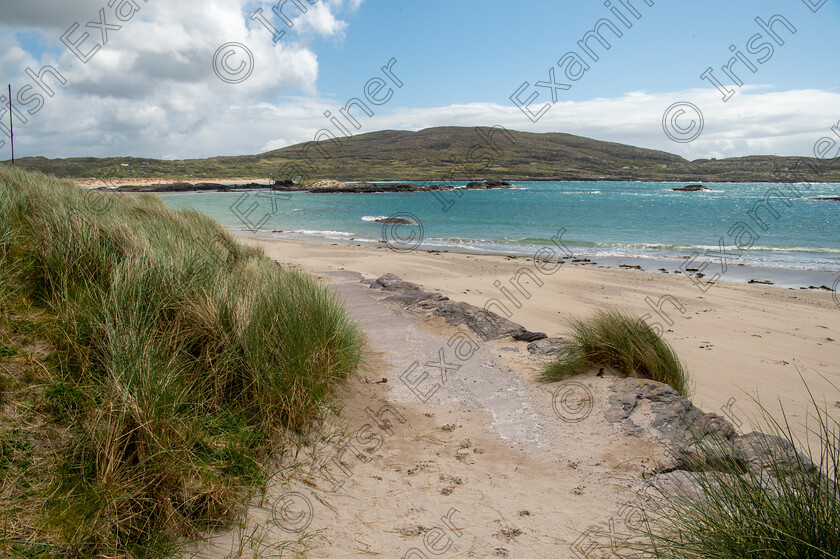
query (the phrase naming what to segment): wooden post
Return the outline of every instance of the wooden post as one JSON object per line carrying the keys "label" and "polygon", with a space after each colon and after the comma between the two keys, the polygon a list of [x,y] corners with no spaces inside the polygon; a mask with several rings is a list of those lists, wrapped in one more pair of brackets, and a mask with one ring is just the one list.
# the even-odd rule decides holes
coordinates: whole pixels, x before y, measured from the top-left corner
{"label": "wooden post", "polygon": [[10,132],[11,154],[11,163],[14,167],[14,142],[13,119],[13,115],[12,94],[11,83],[8,87],[9,95],[9,105],[10,127]]}

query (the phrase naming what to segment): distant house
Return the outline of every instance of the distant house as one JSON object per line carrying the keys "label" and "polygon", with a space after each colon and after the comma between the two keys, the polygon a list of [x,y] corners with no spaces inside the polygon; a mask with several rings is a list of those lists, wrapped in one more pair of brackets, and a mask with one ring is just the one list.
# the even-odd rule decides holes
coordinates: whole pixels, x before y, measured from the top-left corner
{"label": "distant house", "polygon": [[130,165],[131,164],[124,163],[119,165],[122,167],[129,167]]}

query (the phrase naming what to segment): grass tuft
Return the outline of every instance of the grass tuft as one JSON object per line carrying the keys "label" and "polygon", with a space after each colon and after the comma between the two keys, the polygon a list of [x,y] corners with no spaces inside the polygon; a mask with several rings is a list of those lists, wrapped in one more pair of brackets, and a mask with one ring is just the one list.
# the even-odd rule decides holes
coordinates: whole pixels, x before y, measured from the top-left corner
{"label": "grass tuft", "polygon": [[542,381],[556,381],[587,372],[592,367],[603,366],[612,368],[628,376],[648,379],[668,384],[685,397],[690,395],[689,377],[672,347],[665,341],[644,321],[616,309],[598,309],[593,316],[586,320],[574,319],[571,323],[571,341],[561,351],[556,361],[550,364],[541,372],[540,377]]}

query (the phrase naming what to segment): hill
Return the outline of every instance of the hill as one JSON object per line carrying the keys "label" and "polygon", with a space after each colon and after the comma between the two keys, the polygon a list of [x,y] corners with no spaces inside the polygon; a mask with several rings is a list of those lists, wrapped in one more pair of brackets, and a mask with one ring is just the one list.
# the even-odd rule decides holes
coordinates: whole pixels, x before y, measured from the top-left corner
{"label": "hill", "polygon": [[[433,181],[496,178],[511,180],[656,180],[726,182],[751,181],[780,181],[803,157],[751,156],[737,158],[688,160],[670,153],[559,133],[531,133],[488,128],[438,127],[415,132],[386,130],[332,140],[325,137],[321,141],[295,145],[257,155],[221,156],[204,159],[162,160],[128,157],[51,159],[32,157],[19,159],[20,166],[65,178],[162,179],[191,179],[261,177],[283,180],[300,176],[305,179]],[[836,165],[827,172],[806,178],[817,181],[840,181],[840,169]]]}

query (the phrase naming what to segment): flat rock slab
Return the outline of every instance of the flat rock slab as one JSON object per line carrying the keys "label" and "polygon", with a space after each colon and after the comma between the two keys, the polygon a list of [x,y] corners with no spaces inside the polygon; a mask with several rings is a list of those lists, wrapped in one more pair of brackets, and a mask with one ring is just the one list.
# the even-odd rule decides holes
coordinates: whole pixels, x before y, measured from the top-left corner
{"label": "flat rock slab", "polygon": [[419,285],[405,281],[393,274],[386,274],[373,281],[362,281],[372,288],[395,293],[385,300],[397,303],[413,311],[444,318],[447,324],[454,327],[465,325],[478,335],[485,341],[510,338],[520,341],[532,342],[547,338],[545,333],[528,331],[524,327],[494,313],[467,303],[453,301],[441,294],[424,291]]}

